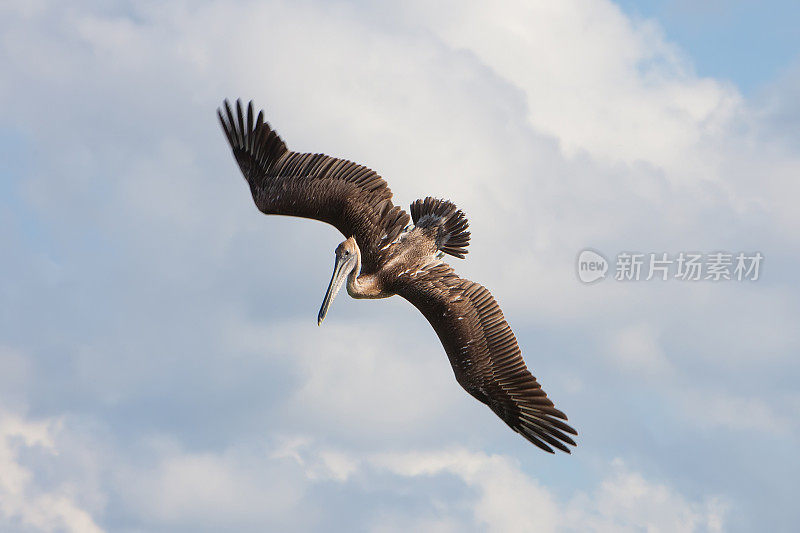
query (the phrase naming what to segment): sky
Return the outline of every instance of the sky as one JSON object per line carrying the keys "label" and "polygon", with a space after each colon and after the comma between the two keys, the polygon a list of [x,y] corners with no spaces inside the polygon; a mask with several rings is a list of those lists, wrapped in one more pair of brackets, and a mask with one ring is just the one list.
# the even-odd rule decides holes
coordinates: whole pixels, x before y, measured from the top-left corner
{"label": "sky", "polygon": [[797,4],[787,0],[773,0],[763,3],[740,0],[704,0],[699,2],[686,0],[624,0],[618,3],[628,15],[638,19],[656,19],[670,41],[680,46],[699,75],[725,79],[735,82],[738,90],[749,97],[757,93],[790,65],[795,64],[800,46],[800,35],[795,31],[798,14]]}
{"label": "sky", "polygon": [[[486,3],[258,2],[62,2],[0,1],[0,248],[0,528],[4,531],[436,531],[792,531],[797,528],[800,430],[799,302],[800,140],[798,9],[788,3],[575,0]],[[544,455],[458,387],[438,338],[423,317],[404,300],[356,301],[340,294],[322,327],[315,324],[341,234],[319,222],[262,215],[256,210],[214,115],[223,98],[252,99],[293,150],[323,152],[367,164],[387,179],[401,207],[427,195],[449,198],[467,213],[473,238],[467,259],[450,261],[461,275],[486,285],[500,302],[531,370],[580,434],[573,455]],[[616,281],[614,259],[622,252],[669,254],[762,253],[758,280]],[[606,279],[584,285],[576,274],[577,256],[584,249],[596,250],[611,262]]]}

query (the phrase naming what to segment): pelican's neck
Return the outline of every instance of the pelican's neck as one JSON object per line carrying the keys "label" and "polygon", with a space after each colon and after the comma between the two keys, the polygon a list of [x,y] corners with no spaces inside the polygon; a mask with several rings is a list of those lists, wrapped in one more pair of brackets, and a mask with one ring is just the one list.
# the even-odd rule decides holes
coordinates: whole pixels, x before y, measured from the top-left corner
{"label": "pelican's neck", "polygon": [[354,298],[382,298],[390,295],[381,290],[378,278],[373,274],[365,275],[361,275],[361,253],[359,248],[356,244],[355,248],[356,252],[356,263],[348,275],[347,290],[349,295]]}
{"label": "pelican's neck", "polygon": [[361,289],[358,277],[359,277],[361,268],[361,254],[360,249],[356,243],[355,247],[356,255],[356,262],[348,276],[347,289],[349,294],[354,297],[360,293]]}

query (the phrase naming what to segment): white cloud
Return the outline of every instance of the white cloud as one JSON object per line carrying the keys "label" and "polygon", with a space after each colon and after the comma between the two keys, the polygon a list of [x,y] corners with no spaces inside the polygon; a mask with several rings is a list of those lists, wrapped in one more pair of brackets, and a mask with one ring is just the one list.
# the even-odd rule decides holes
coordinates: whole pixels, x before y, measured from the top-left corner
{"label": "white cloud", "polygon": [[[664,483],[654,482],[627,468],[622,460],[616,459],[604,468],[605,476],[594,489],[563,501],[538,481],[524,472],[517,461],[506,456],[469,451],[461,448],[428,451],[382,452],[370,454],[358,462],[362,477],[380,475],[386,472],[402,478],[428,478],[446,475],[454,476],[470,489],[462,501],[447,500],[446,504],[436,507],[436,518],[424,516],[418,520],[432,527],[447,531],[459,524],[461,528],[499,532],[612,531],[723,531],[728,503],[719,495],[709,495],[695,502]],[[316,447],[307,439],[293,449],[302,464],[318,462],[330,451],[322,447]],[[407,524],[409,520],[385,513],[380,516],[384,521],[375,531],[394,531],[398,523]],[[318,478],[313,468],[305,474],[312,479]]]}
{"label": "white cloud", "polygon": [[269,456],[278,459],[290,458],[303,468],[306,476],[312,480],[332,480],[342,482],[347,481],[349,477],[357,471],[360,466],[360,461],[349,454],[331,449],[320,449],[314,457],[305,453],[312,444],[312,439],[305,437],[295,437],[290,438],[284,437]]}
{"label": "white cloud", "polygon": [[[232,343],[257,356],[277,357],[289,363],[299,375],[299,383],[286,405],[310,424],[324,427],[335,434],[363,435],[378,435],[387,438],[412,434],[438,423],[460,403],[472,401],[454,379],[449,363],[437,338],[431,333],[425,343],[396,331],[392,323],[359,320],[359,324],[355,325],[330,317],[321,329],[315,326],[312,319],[258,326],[240,318],[232,324],[229,335]],[[416,312],[409,306],[408,312]]]}
{"label": "white cloud", "polygon": [[579,496],[569,505],[567,514],[572,527],[577,531],[583,530],[615,532],[622,531],[700,531],[723,532],[728,506],[720,496],[709,496],[698,502],[689,500],[666,484],[648,480],[638,473],[629,471],[621,460],[617,459],[613,462],[614,472],[608,476],[592,494]]}
{"label": "white cloud", "polygon": [[797,408],[787,413],[776,410],[767,400],[754,394],[731,387],[734,392],[722,391],[692,390],[680,396],[688,417],[700,427],[709,428],[724,428],[736,431],[784,436],[797,426],[796,420]]}
{"label": "white cloud", "polygon": [[473,53],[497,74],[525,92],[529,122],[537,129],[557,138],[568,155],[584,150],[601,159],[616,159],[628,162],[647,161],[660,166],[698,171],[704,165],[696,158],[689,167],[682,159],[693,150],[704,135],[719,133],[742,101],[733,88],[711,79],[700,79],[693,75],[690,65],[677,48],[667,42],[658,26],[652,21],[633,23],[613,2],[582,0],[570,2],[509,2],[497,5],[451,3],[433,8],[421,2],[416,13],[425,24],[452,47],[465,49]]}
{"label": "white cloud", "polygon": [[472,505],[475,521],[487,527],[489,531],[506,532],[555,531],[560,523],[559,509],[550,492],[536,481],[525,475],[513,461],[505,457],[468,452],[464,450],[446,450],[441,452],[427,453],[383,454],[374,459],[374,464],[387,469],[398,475],[408,476],[435,475],[443,473],[453,473],[469,486],[477,489],[479,495]]}
{"label": "white cloud", "polygon": [[[777,409],[798,345],[796,284],[792,283],[796,248],[799,157],[775,122],[796,99],[791,89],[778,91],[787,100],[765,119],[724,82],[699,78],[654,22],[633,22],[606,0],[431,7],[269,2],[130,5],[102,11],[92,4],[24,10],[15,2],[0,25],[0,93],[11,105],[0,110],[1,126],[30,144],[34,168],[19,186],[22,227],[32,218],[49,263],[21,290],[12,272],[2,294],[20,295],[3,315],[29,327],[10,334],[42,351],[29,366],[11,352],[0,353],[0,366],[32,384],[1,388],[15,403],[37,398],[41,411],[78,410],[121,434],[184,422],[153,414],[153,402],[172,415],[215,406],[203,429],[216,435],[229,419],[250,415],[207,451],[191,428],[174,429],[181,443],[121,475],[117,492],[130,498],[130,520],[178,525],[286,519],[281,509],[260,504],[271,497],[291,511],[305,496],[303,479],[351,487],[370,467],[391,474],[393,483],[448,473],[476,493],[474,522],[511,528],[504,511],[530,526],[524,509],[536,498],[538,526],[558,528],[560,512],[571,525],[585,519],[600,529],[645,527],[715,529],[714,499],[699,501],[621,467],[581,501],[563,501],[504,456],[466,452],[374,455],[373,463],[331,448],[304,459],[302,442],[269,459],[233,444],[257,438],[242,427],[260,427],[273,438],[287,417],[318,430],[323,440],[351,440],[397,450],[422,435],[447,443],[475,430],[479,406],[458,387],[434,332],[407,302],[339,302],[322,330],[313,325],[338,234],[311,222],[258,218],[212,115],[222,96],[254,97],[292,148],[332,153],[367,163],[387,177],[401,205],[428,194],[450,197],[468,213],[474,236],[469,260],[454,266],[494,291],[520,337],[527,360],[557,404],[569,393],[577,421],[625,409],[640,380],[605,389],[621,367],[631,376],[676,377],[676,387],[652,388],[653,400],[671,406],[688,432],[703,424],[691,415],[699,404],[717,427],[779,434],[794,414]],[[573,273],[575,253],[587,245],[605,252],[766,247],[768,269],[759,284],[578,284]],[[13,445],[7,445],[14,490],[29,491],[14,513],[29,516],[30,507],[70,491],[36,489]],[[457,530],[464,524],[457,516],[384,510],[397,527]],[[759,388],[751,393],[730,392],[732,378],[758,369]],[[51,522],[78,520],[83,504],[52,504]],[[644,410],[630,414],[633,427],[613,429],[621,440],[652,421]],[[278,373],[245,382],[262,359],[281,362]],[[266,412],[215,398],[241,392],[239,402],[260,398]],[[737,498],[745,506],[767,492],[741,485]],[[502,447],[517,436],[493,419]],[[676,460],[639,450],[668,471]],[[290,480],[285,495],[261,476]],[[297,472],[273,470],[286,457],[296,462]],[[676,469],[676,478],[702,483],[695,472]],[[553,373],[571,387],[554,388]],[[605,502],[621,516],[603,514]],[[384,527],[377,511],[370,526]],[[285,384],[280,398],[270,386]]]}
{"label": "white cloud", "polygon": [[[340,511],[324,506],[325,492],[314,487],[328,487],[333,491],[348,490],[348,499],[368,501],[378,491],[390,491],[380,506],[365,508],[351,518],[360,527],[378,532],[399,531],[408,526],[434,531],[577,531],[589,529],[597,531],[651,530],[720,531],[727,508],[720,497],[709,497],[694,503],[663,483],[654,483],[627,469],[619,459],[605,469],[605,478],[592,491],[564,500],[521,469],[519,462],[507,456],[469,451],[460,447],[423,451],[365,452],[322,445],[309,436],[291,436],[265,447],[247,448],[235,445],[219,451],[189,451],[167,438],[145,438],[137,444],[147,446],[149,461],[133,460],[120,449],[107,459],[104,490],[124,507],[128,515],[139,516],[143,527],[155,530],[191,527],[201,531],[230,526],[242,530],[263,530],[264,526],[318,531]],[[35,485],[32,472],[21,464],[18,454],[20,446],[56,453],[56,421],[31,422],[7,413],[0,420],[0,465],[4,474],[0,481],[0,519],[17,520],[39,531],[101,532],[87,511],[78,506],[67,488],[45,491]],[[432,501],[423,500],[410,508],[399,495],[414,489],[408,483],[420,479],[435,479],[453,475],[468,490],[438,494]],[[75,450],[66,449],[65,461],[75,460]],[[91,447],[101,445],[85,434]]]}
{"label": "white cloud", "polygon": [[670,375],[671,369],[659,345],[657,334],[652,327],[646,324],[639,324],[623,328],[611,334],[608,339],[606,351],[610,362],[616,366],[631,372],[650,377],[658,376],[662,379]]}
{"label": "white cloud", "polygon": [[546,488],[522,471],[514,461],[506,457],[467,452],[461,449],[441,452],[396,454],[379,456],[374,463],[403,476],[435,475],[443,473],[454,474],[479,493],[471,506],[476,522],[490,531],[506,532],[551,531],[721,531],[726,510],[724,503],[719,497],[710,497],[699,503],[689,501],[673,489],[663,484],[651,482],[635,472],[630,472],[621,461],[615,460],[610,473],[592,493],[579,495],[565,503],[561,502]]}
{"label": "white cloud", "polygon": [[444,518],[436,515],[428,516],[409,516],[404,513],[400,513],[382,512],[377,515],[373,523],[365,529],[371,533],[404,533],[410,531],[421,531],[433,533],[457,533],[466,531],[468,526],[461,521],[453,517]]}
{"label": "white cloud", "polygon": [[5,530],[18,527],[33,528],[37,531],[68,531],[78,533],[94,533],[102,531],[90,514],[74,500],[71,487],[67,484],[49,488],[36,478],[35,474],[21,458],[21,454],[30,450],[39,451],[56,456],[59,452],[54,440],[54,434],[58,431],[59,421],[50,419],[37,421],[28,420],[5,410],[0,406],[0,525]]}
{"label": "white cloud", "polygon": [[216,525],[222,527],[227,524],[249,525],[266,524],[284,516],[284,510],[294,510],[304,490],[290,477],[281,475],[280,470],[268,468],[259,455],[242,454],[231,451],[220,454],[179,451],[162,457],[154,468],[127,472],[120,477],[119,488],[129,500],[128,504],[147,521],[184,527],[191,525],[207,528]]}

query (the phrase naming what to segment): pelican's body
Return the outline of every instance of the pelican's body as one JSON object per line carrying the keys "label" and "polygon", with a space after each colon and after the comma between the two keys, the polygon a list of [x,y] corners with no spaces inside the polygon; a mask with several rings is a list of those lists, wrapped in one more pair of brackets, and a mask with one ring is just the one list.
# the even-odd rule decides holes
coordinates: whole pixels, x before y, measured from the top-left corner
{"label": "pelican's body", "polygon": [[334,271],[318,315],[318,324],[322,323],[334,298],[344,284],[350,297],[374,299],[399,295],[417,307],[430,322],[440,339],[450,360],[457,381],[474,397],[487,405],[513,429],[538,447],[552,453],[552,446],[568,453],[567,444],[576,445],[568,434],[578,434],[565,422],[568,418],[553,405],[525,365],[515,337],[492,295],[481,285],[459,277],[442,258],[446,254],[461,258],[465,256],[470,237],[466,216],[450,202],[429,197],[411,204],[410,215],[392,203],[392,195],[385,181],[373,171],[361,165],[321,154],[303,154],[290,151],[274,130],[263,121],[263,112],[255,118],[251,102],[245,115],[238,100],[235,115],[226,101],[225,113],[217,112],[224,131],[258,208],[266,214],[281,214],[315,219],[335,225],[347,238],[336,248]]}
{"label": "pelican's body", "polygon": [[441,261],[436,256],[437,250],[423,228],[411,227],[406,230],[393,242],[387,245],[385,252],[385,261],[378,265],[377,270],[372,273],[363,273],[361,267],[361,253],[354,238],[350,237],[341,244],[336,251],[337,258],[342,254],[347,253],[346,257],[353,257],[353,269],[348,271],[346,288],[349,295],[357,299],[371,299],[386,298],[397,294],[399,284],[407,277],[412,278],[421,273],[434,261]]}

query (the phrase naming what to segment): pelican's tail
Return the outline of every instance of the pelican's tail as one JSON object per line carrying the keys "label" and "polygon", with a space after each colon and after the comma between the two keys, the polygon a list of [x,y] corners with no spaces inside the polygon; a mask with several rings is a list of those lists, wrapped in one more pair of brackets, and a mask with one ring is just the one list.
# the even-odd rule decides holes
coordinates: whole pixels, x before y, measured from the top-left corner
{"label": "pelican's tail", "polygon": [[410,207],[411,213],[414,225],[419,228],[437,228],[436,239],[436,245],[439,250],[455,257],[464,258],[470,238],[470,233],[468,229],[468,222],[464,213],[449,201],[428,197],[423,200],[418,198]]}

